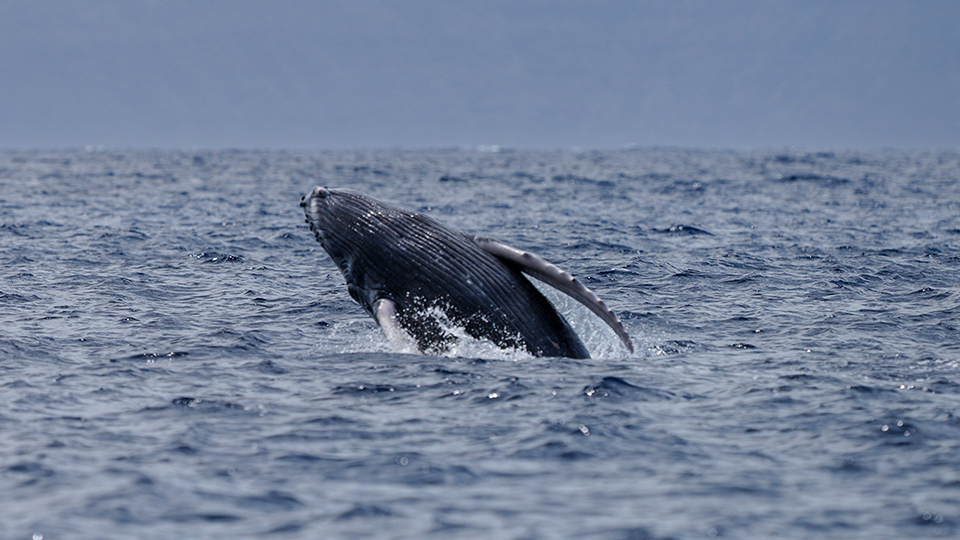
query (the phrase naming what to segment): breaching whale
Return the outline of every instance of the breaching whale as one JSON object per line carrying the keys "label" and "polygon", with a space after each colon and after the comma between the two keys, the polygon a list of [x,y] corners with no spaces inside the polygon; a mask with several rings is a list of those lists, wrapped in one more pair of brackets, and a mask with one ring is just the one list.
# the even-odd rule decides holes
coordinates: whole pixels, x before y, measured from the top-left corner
{"label": "breaching whale", "polygon": [[576,299],[605,321],[618,335],[628,350],[633,351],[632,341],[618,318],[595,294],[569,274],[533,254],[512,247],[492,239],[471,236],[449,228],[430,217],[390,206],[356,191],[318,187],[300,200],[312,232],[343,274],[349,293],[378,323],[391,343],[400,348],[416,347],[421,353],[442,353],[456,338],[449,328],[460,328],[471,337],[489,340],[502,348],[520,348],[536,356],[589,358],[589,352],[567,322],[523,273],[529,274]]}

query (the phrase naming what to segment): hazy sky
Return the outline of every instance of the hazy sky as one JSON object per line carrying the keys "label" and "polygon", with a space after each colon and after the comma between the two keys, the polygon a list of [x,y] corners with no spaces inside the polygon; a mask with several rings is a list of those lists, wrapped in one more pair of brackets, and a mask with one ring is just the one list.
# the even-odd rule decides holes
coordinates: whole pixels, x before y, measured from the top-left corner
{"label": "hazy sky", "polygon": [[4,0],[0,5],[0,148],[84,146],[188,148],[275,148],[436,147],[491,145],[532,148],[616,148],[626,146],[865,148],[960,148],[960,2],[955,0],[641,1],[420,0],[392,1],[129,0],[73,1]]}

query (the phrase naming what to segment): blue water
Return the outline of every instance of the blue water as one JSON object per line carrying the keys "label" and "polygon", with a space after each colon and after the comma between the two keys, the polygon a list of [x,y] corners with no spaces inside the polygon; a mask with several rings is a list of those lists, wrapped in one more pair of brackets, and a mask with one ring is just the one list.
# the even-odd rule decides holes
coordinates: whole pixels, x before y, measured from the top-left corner
{"label": "blue water", "polygon": [[[960,156],[957,152],[750,152],[643,149],[607,152],[443,151],[297,152],[0,151],[0,539],[239,538],[928,538],[960,535]],[[392,204],[427,213],[453,227],[531,250],[580,277],[622,317],[638,349],[628,355],[611,332],[573,302],[554,296],[594,355],[589,361],[537,358],[468,341],[443,358],[392,353],[374,322],[349,298],[341,276],[305,226],[298,199],[317,184],[358,189]]]}

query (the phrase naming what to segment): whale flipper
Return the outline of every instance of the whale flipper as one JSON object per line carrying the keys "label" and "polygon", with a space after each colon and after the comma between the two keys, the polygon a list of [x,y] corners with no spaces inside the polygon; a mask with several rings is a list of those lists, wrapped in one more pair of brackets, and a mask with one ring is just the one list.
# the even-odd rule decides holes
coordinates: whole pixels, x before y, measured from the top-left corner
{"label": "whale flipper", "polygon": [[396,304],[392,301],[385,298],[381,298],[375,302],[373,309],[373,313],[376,320],[386,336],[388,341],[397,351],[405,353],[417,353],[419,352],[415,342],[399,325],[397,318],[397,313]]}
{"label": "whale flipper", "polygon": [[475,237],[474,240],[481,249],[500,259],[518,266],[520,270],[557,289],[573,298],[588,308],[612,328],[630,352],[634,352],[633,344],[624,326],[618,318],[597,295],[567,272],[531,253],[513,247],[496,240],[485,238]]}

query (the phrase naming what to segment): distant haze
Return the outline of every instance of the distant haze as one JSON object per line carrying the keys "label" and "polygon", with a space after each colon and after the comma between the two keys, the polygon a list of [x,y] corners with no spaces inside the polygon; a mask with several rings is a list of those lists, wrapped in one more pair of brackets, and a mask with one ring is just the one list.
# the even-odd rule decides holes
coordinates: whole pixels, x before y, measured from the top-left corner
{"label": "distant haze", "polygon": [[613,148],[633,146],[869,148],[960,148],[960,2],[951,1],[463,1],[328,1],[147,0],[42,2],[15,0],[0,3],[0,147],[306,148],[499,146],[530,148]]}

